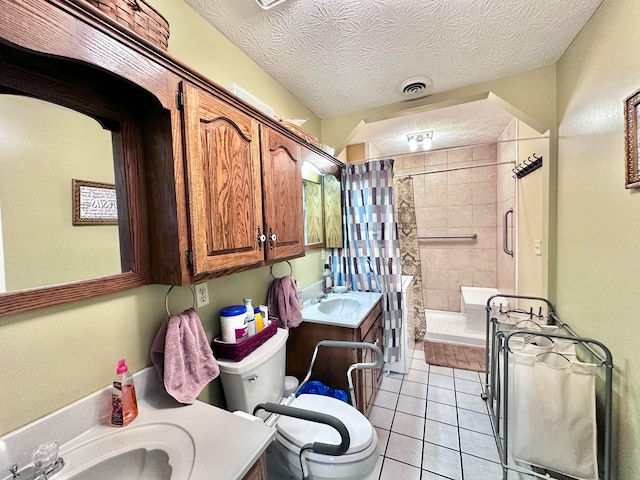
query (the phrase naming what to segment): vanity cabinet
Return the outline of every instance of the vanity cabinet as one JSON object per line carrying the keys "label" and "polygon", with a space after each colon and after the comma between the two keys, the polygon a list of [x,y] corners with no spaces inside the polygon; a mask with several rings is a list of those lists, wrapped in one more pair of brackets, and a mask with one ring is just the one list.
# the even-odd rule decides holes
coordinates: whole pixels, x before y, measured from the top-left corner
{"label": "vanity cabinet", "polygon": [[242,480],[267,480],[267,464],[266,453],[261,455],[244,477],[243,476]]}
{"label": "vanity cabinet", "polygon": [[[379,301],[358,326],[354,328],[329,324],[304,321],[297,327],[289,330],[289,339],[287,343],[287,375],[293,375],[301,381],[307,373],[315,346],[322,340],[333,340],[365,342],[375,344],[383,351],[383,327],[381,306]],[[348,391],[347,369],[354,363],[369,363],[374,361],[374,353],[370,350],[321,347],[310,380],[318,380],[331,387]],[[382,368],[372,370],[356,370],[354,374],[354,386],[358,410],[367,415],[370,410],[382,380]]]}

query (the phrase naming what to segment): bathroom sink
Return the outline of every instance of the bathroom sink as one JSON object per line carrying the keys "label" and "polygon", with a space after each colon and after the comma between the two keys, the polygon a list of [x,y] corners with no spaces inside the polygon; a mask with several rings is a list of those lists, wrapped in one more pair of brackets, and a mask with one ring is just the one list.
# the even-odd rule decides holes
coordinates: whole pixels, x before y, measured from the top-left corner
{"label": "bathroom sink", "polygon": [[193,440],[187,432],[176,425],[165,423],[156,423],[139,426],[130,426],[121,430],[110,432],[87,441],[60,450],[60,456],[64,458],[65,467],[55,475],[55,480],[104,480],[111,479],[146,480],[178,480],[189,479],[194,464],[195,448]]}
{"label": "bathroom sink", "polygon": [[342,296],[337,298],[331,298],[324,301],[317,307],[319,311],[325,314],[332,315],[342,315],[351,313],[359,309],[361,305],[361,302],[351,297]]}
{"label": "bathroom sink", "polygon": [[313,303],[309,302],[305,303],[302,313],[303,321],[354,328],[358,326],[363,321],[374,306],[380,301],[381,293],[350,291],[347,293],[332,293],[328,294],[327,298],[318,303]]}

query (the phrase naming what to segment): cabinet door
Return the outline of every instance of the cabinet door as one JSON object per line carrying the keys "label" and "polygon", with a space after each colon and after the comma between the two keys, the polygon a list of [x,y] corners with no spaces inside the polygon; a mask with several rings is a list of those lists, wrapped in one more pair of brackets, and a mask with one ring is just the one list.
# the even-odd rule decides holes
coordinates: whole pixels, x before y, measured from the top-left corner
{"label": "cabinet door", "polygon": [[287,258],[304,255],[304,245],[301,162],[302,148],[299,144],[267,127],[262,127],[262,136],[263,168],[262,173],[263,183],[264,225],[267,238],[266,255],[268,260]]}
{"label": "cabinet door", "polygon": [[192,251],[193,275],[261,262],[265,257],[257,238],[262,225],[262,212],[260,170],[259,127],[257,121],[232,108],[208,93],[183,82],[184,104],[184,128],[190,227]]}

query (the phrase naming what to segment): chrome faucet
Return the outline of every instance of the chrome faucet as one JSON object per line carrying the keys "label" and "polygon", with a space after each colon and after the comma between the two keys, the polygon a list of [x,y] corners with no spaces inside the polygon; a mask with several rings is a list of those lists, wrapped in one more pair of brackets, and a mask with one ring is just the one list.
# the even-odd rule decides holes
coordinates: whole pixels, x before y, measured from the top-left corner
{"label": "chrome faucet", "polygon": [[9,470],[11,477],[8,479],[33,480],[48,480],[65,466],[64,458],[58,457],[58,446],[56,442],[52,442],[47,444],[41,445],[33,452],[32,457],[34,465],[25,467],[21,471],[16,463]]}

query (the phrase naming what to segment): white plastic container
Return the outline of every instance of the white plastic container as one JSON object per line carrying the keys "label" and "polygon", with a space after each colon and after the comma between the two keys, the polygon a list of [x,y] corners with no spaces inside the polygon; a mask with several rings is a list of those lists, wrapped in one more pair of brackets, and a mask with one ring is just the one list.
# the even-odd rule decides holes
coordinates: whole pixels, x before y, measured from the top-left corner
{"label": "white plastic container", "polygon": [[247,309],[244,305],[235,305],[223,308],[220,312],[221,334],[223,342],[230,343],[236,343],[248,337],[248,327],[246,323]]}
{"label": "white plastic container", "polygon": [[254,309],[252,305],[252,298],[244,298],[243,301],[246,308],[246,321],[248,329],[248,336],[252,336],[257,333],[257,329],[255,319]]}

